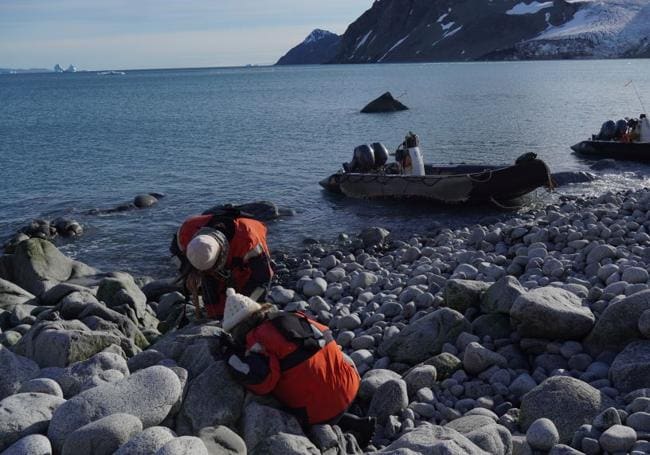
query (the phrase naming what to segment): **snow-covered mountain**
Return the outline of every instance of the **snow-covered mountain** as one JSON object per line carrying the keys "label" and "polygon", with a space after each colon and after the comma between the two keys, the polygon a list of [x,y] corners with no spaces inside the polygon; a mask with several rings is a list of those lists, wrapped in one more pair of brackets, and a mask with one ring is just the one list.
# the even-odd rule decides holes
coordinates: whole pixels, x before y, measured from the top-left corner
{"label": "snow-covered mountain", "polygon": [[376,0],[370,9],[348,27],[331,62],[346,63],[506,59],[585,58],[650,57],[650,0]]}
{"label": "snow-covered mountain", "polygon": [[304,41],[292,49],[277,62],[278,65],[307,64],[318,64],[330,62],[336,56],[340,42],[340,36],[325,30],[315,29],[307,37]]}

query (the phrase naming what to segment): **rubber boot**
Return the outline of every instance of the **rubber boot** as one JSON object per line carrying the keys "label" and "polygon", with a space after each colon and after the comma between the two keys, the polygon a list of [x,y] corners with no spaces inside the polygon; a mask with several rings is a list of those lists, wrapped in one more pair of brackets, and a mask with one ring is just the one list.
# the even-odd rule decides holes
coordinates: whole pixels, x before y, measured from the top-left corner
{"label": "rubber boot", "polygon": [[346,413],[340,419],[337,424],[343,432],[348,432],[354,435],[360,447],[364,449],[368,446],[375,432],[376,420],[374,417],[368,417],[362,418],[352,414]]}

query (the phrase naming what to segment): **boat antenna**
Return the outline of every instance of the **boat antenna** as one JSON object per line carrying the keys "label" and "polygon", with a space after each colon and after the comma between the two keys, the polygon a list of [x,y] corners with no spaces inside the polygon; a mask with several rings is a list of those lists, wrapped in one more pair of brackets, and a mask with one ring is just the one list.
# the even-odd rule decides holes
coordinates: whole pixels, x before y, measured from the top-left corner
{"label": "boat antenna", "polygon": [[644,105],[643,101],[633,80],[629,80],[625,85],[625,87],[629,86],[630,85],[632,86],[642,109],[642,112],[645,113],[647,112]]}

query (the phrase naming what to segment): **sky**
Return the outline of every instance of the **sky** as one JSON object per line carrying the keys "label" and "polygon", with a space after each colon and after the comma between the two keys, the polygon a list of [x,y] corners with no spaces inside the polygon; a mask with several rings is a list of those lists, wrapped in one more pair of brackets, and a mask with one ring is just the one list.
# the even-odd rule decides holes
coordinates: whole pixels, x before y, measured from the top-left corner
{"label": "sky", "polygon": [[372,5],[372,0],[0,0],[0,68],[51,68],[57,63],[64,67],[73,64],[79,68],[88,70],[236,66],[250,64],[272,64],[288,50],[299,43],[316,27],[342,34],[351,23]]}

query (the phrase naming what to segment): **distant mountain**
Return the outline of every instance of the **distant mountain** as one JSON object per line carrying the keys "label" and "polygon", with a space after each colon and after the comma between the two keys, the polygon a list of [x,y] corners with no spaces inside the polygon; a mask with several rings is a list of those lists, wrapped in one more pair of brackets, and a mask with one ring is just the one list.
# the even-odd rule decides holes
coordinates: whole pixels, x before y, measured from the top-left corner
{"label": "distant mountain", "polygon": [[644,0],[430,0],[376,0],[370,9],[349,26],[342,38],[337,52],[330,62],[339,63],[444,61],[590,58],[650,57],[650,0]]}
{"label": "distant mountain", "polygon": [[315,29],[303,42],[292,49],[286,54],[278,60],[277,65],[321,64],[331,61],[336,55],[339,49],[340,40],[340,36],[325,30]]}

